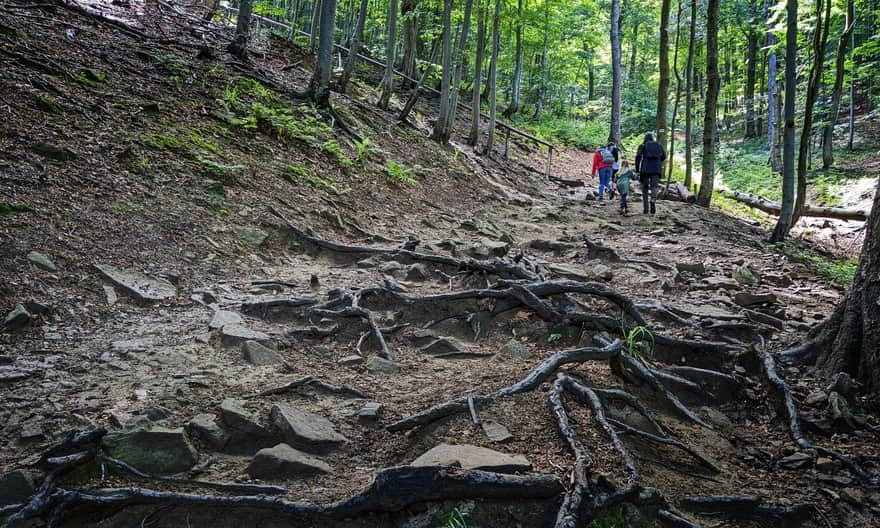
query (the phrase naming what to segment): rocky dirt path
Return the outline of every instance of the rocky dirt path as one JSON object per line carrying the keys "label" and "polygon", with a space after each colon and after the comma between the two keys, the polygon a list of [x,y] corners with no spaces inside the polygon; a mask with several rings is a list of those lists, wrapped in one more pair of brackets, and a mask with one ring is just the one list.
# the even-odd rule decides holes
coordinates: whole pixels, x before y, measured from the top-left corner
{"label": "rocky dirt path", "polygon": [[[183,473],[207,481],[281,485],[291,500],[323,503],[342,499],[367,486],[376,471],[417,461],[430,465],[459,459],[462,466],[556,474],[566,480],[572,461],[541,391],[516,395],[479,409],[479,428],[465,412],[405,434],[389,432],[384,426],[443,401],[469,394],[480,394],[515,382],[557,351],[593,343],[594,330],[549,324],[530,311],[492,299],[438,303],[369,302],[393,359],[382,359],[378,343],[360,317],[303,316],[307,308],[347,290],[377,287],[419,296],[490,286],[491,276],[410,259],[318,250],[293,236],[282,246],[250,256],[263,262],[246,275],[217,272],[198,284],[161,281],[149,290],[160,299],[136,301],[147,279],[104,273],[104,288],[111,315],[88,326],[47,321],[34,339],[23,339],[3,356],[0,467],[11,472],[68,429],[95,424],[109,429],[104,452],[152,475]],[[808,329],[827,315],[842,293],[761,243],[763,233],[742,221],[686,204],[662,201],[657,215],[617,216],[615,205],[584,199],[584,190],[534,184],[539,189],[530,206],[518,200],[494,203],[466,216],[451,208],[427,215],[415,234],[422,240],[415,249],[431,254],[482,259],[518,254],[556,279],[599,282],[629,296],[652,321],[651,331],[693,340],[755,346],[760,336],[778,350],[801,340]],[[647,387],[629,387],[656,412],[667,428],[722,469],[717,475],[681,465],[680,454],[626,438],[646,485],[659,487],[671,503],[691,495],[756,495],[773,504],[811,503],[832,520],[854,515],[867,522],[878,510],[880,494],[864,489],[834,461],[795,451],[782,424],[774,422],[761,385],[737,369],[738,386],[707,395],[685,389],[681,396],[711,427],[696,427],[659,402]],[[829,394],[792,370],[789,375],[813,430],[839,433],[831,442],[863,455],[876,452],[871,435],[863,430],[844,432],[824,412]],[[570,404],[570,411],[594,456],[594,470],[621,484],[629,481],[618,456],[591,422],[588,408]],[[600,388],[620,386],[606,364],[586,363],[568,371]],[[487,513],[469,503],[476,525],[499,526],[498,515],[529,519],[516,505]],[[386,522],[390,525],[431,526],[448,506],[439,505],[418,522],[411,511]],[[680,366],[704,366],[706,354],[683,349],[665,359]],[[622,317],[615,306],[576,296],[573,301],[615,320]],[[169,488],[111,471],[104,486],[131,483]],[[630,410],[612,405],[606,411],[620,422],[643,425]],[[391,243],[362,241],[336,231],[321,236],[380,247]],[[492,451],[460,454],[448,446],[475,445]],[[531,519],[522,526],[540,526],[547,520]],[[283,442],[298,449],[273,448]],[[277,233],[290,235],[282,223]]]}

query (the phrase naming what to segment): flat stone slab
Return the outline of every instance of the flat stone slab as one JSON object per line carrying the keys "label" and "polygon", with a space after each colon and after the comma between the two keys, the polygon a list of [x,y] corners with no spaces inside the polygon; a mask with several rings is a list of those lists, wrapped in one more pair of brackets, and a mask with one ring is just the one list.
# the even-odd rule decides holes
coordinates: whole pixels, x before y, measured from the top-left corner
{"label": "flat stone slab", "polygon": [[271,436],[271,432],[267,428],[260,424],[255,416],[249,411],[244,408],[241,400],[230,399],[226,399],[221,402],[220,411],[220,416],[223,423],[228,427],[240,433],[257,437],[264,437]]}
{"label": "flat stone slab", "polygon": [[466,346],[456,339],[451,337],[440,337],[419,349],[423,352],[430,354],[459,353],[465,353],[469,352]]}
{"label": "flat stone slab", "polygon": [[531,471],[532,464],[522,455],[510,455],[486,448],[466,444],[462,445],[439,444],[413,461],[411,466],[458,466],[464,469],[474,469],[504,473],[512,473],[520,471]]}
{"label": "flat stone slab", "polygon": [[531,359],[533,356],[528,347],[523,344],[519,341],[515,339],[512,339],[503,345],[498,355],[502,357],[515,357],[523,359]]}
{"label": "flat stone slab", "polygon": [[723,320],[742,319],[742,315],[734,314],[721,307],[711,304],[696,304],[684,302],[679,302],[667,305],[669,310],[681,316],[687,317],[694,316],[702,318],[718,319]]}
{"label": "flat stone slab", "polygon": [[269,342],[270,338],[267,334],[257,331],[251,329],[239,324],[227,324],[220,329],[221,345],[225,347],[237,347],[248,341],[255,341],[264,344]]}
{"label": "flat stone slab", "polygon": [[140,303],[148,303],[169,300],[177,295],[177,288],[167,280],[150,277],[137,271],[123,270],[108,265],[94,265],[98,272],[106,279],[121,289]]}
{"label": "flat stone slab", "polygon": [[598,279],[609,281],[613,276],[612,269],[603,264],[591,261],[583,266],[563,263],[551,263],[548,267],[549,271],[561,277],[581,281],[592,281]]}
{"label": "flat stone slab", "polygon": [[180,473],[188,470],[198,461],[198,455],[186,436],[183,428],[170,429],[159,427],[153,427],[149,429],[137,428],[117,433],[108,434],[103,440],[103,447],[111,457],[120,459],[145,473],[152,475],[170,475]]}
{"label": "flat stone slab", "polygon": [[332,469],[326,462],[283,443],[270,448],[261,449],[254,457],[247,469],[247,473],[253,478],[268,480],[280,480],[318,474],[330,473]]}
{"label": "flat stone slab", "polygon": [[368,371],[376,373],[394,374],[400,372],[400,366],[396,363],[380,357],[378,356],[370,356],[367,360],[365,365]]}
{"label": "flat stone slab", "polygon": [[275,365],[283,363],[282,357],[274,350],[267,347],[256,341],[246,341],[242,348],[245,359],[251,364],[255,366],[260,366]]}
{"label": "flat stone slab", "polygon": [[214,414],[200,414],[193,417],[187,425],[186,429],[189,434],[198,438],[207,445],[216,450],[222,450],[226,445],[231,437],[220,427]]}
{"label": "flat stone slab", "polygon": [[495,443],[502,443],[510,440],[514,437],[505,426],[495,421],[488,420],[482,422],[481,425],[484,432],[490,440]]}
{"label": "flat stone slab", "polygon": [[28,255],[29,262],[36,267],[49,272],[53,272],[57,271],[57,267],[50,257],[42,253],[35,251],[31,251]]}
{"label": "flat stone slab", "polygon": [[283,404],[274,404],[271,410],[272,421],[286,443],[301,449],[313,452],[326,452],[338,447],[348,440],[336,431],[333,424],[325,417]]}
{"label": "flat stone slab", "polygon": [[361,423],[369,424],[373,424],[377,422],[384,408],[381,403],[375,402],[367,402],[361,409],[358,414],[358,418]]}
{"label": "flat stone slab", "polygon": [[218,330],[229,324],[235,324],[240,325],[243,321],[241,315],[235,312],[227,310],[217,310],[209,323],[209,328],[213,330]]}
{"label": "flat stone slab", "polygon": [[738,292],[733,299],[734,303],[741,306],[750,306],[760,304],[771,304],[776,303],[777,297],[772,293],[756,293],[754,294],[746,292]]}
{"label": "flat stone slab", "polygon": [[21,470],[16,470],[0,475],[0,507],[12,504],[25,503],[35,491],[34,484],[32,477],[27,471]]}
{"label": "flat stone slab", "polygon": [[147,346],[143,341],[137,340],[120,340],[111,342],[111,349],[115,352],[123,354],[134,353],[141,353],[147,351]]}

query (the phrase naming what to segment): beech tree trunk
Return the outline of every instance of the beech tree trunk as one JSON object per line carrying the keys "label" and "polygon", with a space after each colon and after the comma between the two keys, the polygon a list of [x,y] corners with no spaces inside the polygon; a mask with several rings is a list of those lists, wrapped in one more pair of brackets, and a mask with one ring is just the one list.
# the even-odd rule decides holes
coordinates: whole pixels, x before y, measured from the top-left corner
{"label": "beech tree trunk", "polygon": [[[435,124],[432,136],[434,140],[444,144],[448,142],[453,130],[458,101],[458,95],[462,72],[464,68],[464,57],[467,44],[473,0],[467,0],[465,8],[462,30],[458,38],[456,54],[453,58],[449,43],[450,39],[444,34],[444,53],[449,53],[449,58],[444,58],[443,88],[441,92],[441,104],[437,122]],[[451,33],[451,0],[446,0],[449,9],[444,15],[445,32]],[[446,68],[450,69],[448,83],[446,76]]]}
{"label": "beech tree trunk", "polygon": [[338,92],[345,93],[348,82],[357,64],[357,60],[361,45],[362,36],[368,9],[369,0],[361,0],[357,19],[354,32],[351,43],[349,53],[343,71],[337,84]]}
{"label": "beech tree trunk", "polygon": [[750,29],[748,33],[747,69],[745,92],[746,118],[745,137],[747,139],[753,138],[758,136],[755,123],[756,118],[755,105],[755,89],[757,66],[758,39],[759,35],[754,29]]}
{"label": "beech tree trunk", "polygon": [[547,59],[549,30],[549,2],[545,2],[544,25],[543,48],[541,59],[541,82],[534,117],[535,120],[540,120],[547,93],[548,75]]}
{"label": "beech tree trunk", "polygon": [[817,0],[816,7],[816,26],[813,37],[813,59],[808,84],[799,149],[799,154],[797,166],[797,189],[794,210],[791,225],[795,224],[800,216],[802,208],[806,202],[806,194],[808,163],[811,157],[812,130],[814,107],[819,95],[822,79],[824,60],[824,53],[828,35],[830,23],[831,0]]}
{"label": "beech tree trunk", "polygon": [[380,88],[380,97],[377,104],[381,108],[387,110],[388,108],[394,85],[394,68],[396,45],[396,29],[398,5],[398,0],[389,0],[389,6],[386,49],[386,66],[385,71]]}
{"label": "beech tree trunk", "polygon": [[402,72],[410,78],[417,78],[418,74],[417,61],[419,42],[419,21],[416,15],[417,4],[417,0],[403,0],[401,4],[401,13],[403,32],[403,45]]}
{"label": "beech tree trunk", "polygon": [[472,9],[474,0],[466,0],[462,30],[458,45],[458,53],[456,57],[455,68],[451,93],[451,102],[448,113],[449,130],[446,139],[448,141],[454,128],[455,118],[457,114],[458,105],[461,88],[461,81],[466,65],[466,61]]}
{"label": "beech tree trunk", "polygon": [[693,97],[695,46],[696,14],[697,14],[697,0],[691,0],[690,7],[690,22],[689,33],[688,54],[686,67],[685,110],[685,178],[684,185],[689,189],[691,188],[693,175],[693,151],[692,147],[693,137],[693,131],[692,127],[693,117]]}
{"label": "beech tree trunk", "polygon": [[496,83],[498,58],[500,47],[500,16],[501,0],[495,0],[495,5],[493,17],[492,50],[487,85],[489,92],[489,113],[490,117],[487,134],[486,153],[491,156],[495,141],[496,132],[497,108],[497,94]]}
{"label": "beech tree trunk", "polygon": [[481,97],[482,68],[484,60],[486,24],[487,10],[485,0],[476,0],[479,2],[478,13],[477,47],[476,51],[474,71],[474,78],[472,90],[472,117],[471,128],[468,139],[468,143],[473,146],[477,146],[479,139],[480,109]]}
{"label": "beech tree trunk", "polygon": [[502,114],[505,118],[510,119],[519,111],[519,107],[521,94],[521,83],[523,64],[523,54],[522,35],[523,25],[522,16],[523,0],[518,0],[517,18],[515,32],[515,65],[513,75],[511,81],[511,101],[509,105]]}
{"label": "beech tree trunk", "polygon": [[612,53],[612,92],[611,123],[610,127],[609,140],[619,144],[621,137],[621,125],[620,121],[621,101],[621,84],[622,80],[621,67],[620,17],[620,0],[611,0],[611,29],[610,34]]}
{"label": "beech tree trunk", "polygon": [[322,0],[315,0],[313,7],[312,18],[309,30],[310,34],[309,41],[309,52],[315,52],[316,46],[318,45],[317,41],[319,33],[320,20],[322,8],[321,4]]}
{"label": "beech tree trunk", "polygon": [[783,156],[781,213],[770,239],[773,242],[782,242],[787,235],[792,223],[795,199],[794,170],[794,154],[795,112],[797,44],[797,16],[798,4],[797,0],[787,0],[786,43],[785,66],[785,86]]}
{"label": "beech tree trunk", "polygon": [[708,0],[707,11],[706,38],[706,74],[707,84],[703,133],[703,154],[701,184],[697,201],[699,205],[706,207],[710,206],[714,185],[715,151],[715,139],[717,131],[717,103],[720,87],[720,81],[718,67],[718,39],[720,0]]}
{"label": "beech tree trunk", "polygon": [[776,41],[776,37],[772,30],[771,25],[770,13],[765,4],[765,16],[767,20],[767,45],[770,50],[768,61],[767,109],[767,136],[770,164],[773,171],[778,172],[781,170],[777,137],[778,120],[779,116],[776,110],[778,94],[777,87],[777,57],[775,49]]}
{"label": "beech tree trunk", "polygon": [[667,118],[668,98],[670,83],[669,58],[669,21],[671,4],[671,0],[662,0],[660,22],[659,59],[659,70],[660,76],[658,88],[656,120],[655,126],[657,134],[657,140],[665,149],[667,138]]}
{"label": "beech tree trunk", "polygon": [[332,54],[334,45],[333,36],[335,26],[336,0],[322,0],[320,17],[321,22],[316,65],[310,84],[310,92],[317,107],[329,107],[330,81],[332,69]]}
{"label": "beech tree trunk", "polygon": [[227,49],[230,53],[242,59],[246,58],[248,37],[250,32],[250,25],[252,10],[252,0],[241,0],[239,4],[239,10],[237,16],[236,29],[234,37]]}
{"label": "beech tree trunk", "polygon": [[452,42],[451,17],[453,4],[453,0],[444,0],[442,50],[443,56],[440,101],[438,118],[433,129],[432,138],[437,141],[445,144],[447,135],[446,132],[448,128],[448,108],[450,101],[450,88],[453,76]]}
{"label": "beech tree trunk", "polygon": [[864,242],[853,283],[846,297],[829,320],[816,329],[815,349],[818,353],[817,366],[831,375],[841,372],[847,372],[860,382],[875,404],[880,400],[880,306],[877,301],[880,297],[880,192],[876,191]]}
{"label": "beech tree trunk", "polygon": [[675,137],[676,123],[678,115],[681,91],[681,78],[678,63],[678,56],[681,28],[681,18],[683,11],[683,4],[679,0],[676,21],[676,31],[674,45],[673,69],[676,81],[676,86],[675,99],[672,114],[672,119],[669,132],[669,145],[667,163],[667,188],[672,177],[674,162]]}
{"label": "beech tree trunk", "polygon": [[847,0],[844,28],[840,36],[836,57],[835,72],[835,78],[831,98],[831,105],[828,111],[828,118],[823,130],[823,146],[822,150],[823,168],[827,170],[832,166],[834,161],[833,150],[833,131],[839,117],[839,111],[845,71],[845,64],[848,40],[854,28],[854,0]]}

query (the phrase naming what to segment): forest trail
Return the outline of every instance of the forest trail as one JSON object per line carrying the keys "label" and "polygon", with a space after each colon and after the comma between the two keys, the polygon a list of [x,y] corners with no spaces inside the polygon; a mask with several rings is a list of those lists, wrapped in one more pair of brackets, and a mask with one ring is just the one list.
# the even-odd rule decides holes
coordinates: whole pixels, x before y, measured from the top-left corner
{"label": "forest trail", "polygon": [[[679,202],[660,200],[657,215],[618,216],[616,203],[587,200],[588,188],[571,188],[543,179],[541,152],[516,144],[511,162],[470,159],[463,147],[440,149],[425,136],[423,115],[409,129],[366,103],[374,94],[366,84],[338,100],[338,109],[374,138],[374,150],[358,162],[357,146],[319,124],[322,118],[252,79],[299,60],[291,49],[274,40],[259,70],[195,58],[199,46],[155,42],[145,51],[126,30],[98,34],[94,18],[66,14],[79,29],[73,45],[57,21],[19,17],[3,48],[33,57],[6,71],[12,91],[3,166],[12,199],[32,209],[3,218],[3,308],[10,313],[21,303],[33,317],[21,331],[3,333],[0,358],[0,473],[36,469],[40,451],[59,442],[68,429],[107,428],[102,464],[87,464],[64,483],[95,488],[136,487],[220,496],[200,483],[137,478],[111,461],[119,458],[152,475],[179,474],[202,481],[238,484],[246,495],[275,492],[295,503],[329,504],[359,493],[385,468],[409,465],[442,444],[480,446],[500,453],[469,457],[443,446],[424,462],[548,476],[552,484],[514,499],[495,496],[444,496],[336,517],[304,516],[303,525],[437,527],[456,509],[475,527],[545,526],[556,517],[562,497],[570,495],[574,461],[548,398],[556,391],[551,377],[529,390],[474,405],[479,426],[465,410],[405,432],[387,427],[448,399],[482,395],[517,382],[562,351],[603,345],[631,329],[633,305],[648,320],[657,351],[637,350],[649,337],[629,336],[638,359],[620,379],[609,361],[571,363],[560,371],[597,389],[622,387],[643,401],[667,434],[691,446],[698,457],[624,433],[626,426],[649,429],[651,420],[618,401],[602,401],[641,475],[640,484],[660,490],[670,508],[680,512],[687,496],[755,495],[766,508],[759,520],[737,520],[737,527],[800,518],[807,503],[811,518],[801,526],[877,526],[880,495],[832,459],[795,447],[753,360],[762,340],[773,351],[804,341],[808,328],[827,317],[843,292],[803,262],[765,244],[766,232],[738,218]],[[177,503],[159,506],[142,497],[117,511],[77,510],[62,525],[277,526],[301,517],[266,507],[234,508]],[[791,385],[815,442],[860,456],[876,472],[876,417],[851,416],[869,429],[832,422],[826,414],[829,396],[819,381],[801,378]],[[567,397],[565,407],[604,489],[616,489],[634,480],[588,405]],[[260,120],[253,130],[241,127],[253,102],[271,106],[277,119],[290,106],[308,138],[282,136]],[[695,414],[701,426],[634,373],[643,359]],[[557,156],[552,172],[570,179],[589,173],[582,151]],[[633,524],[649,518],[647,502],[623,510]],[[262,451],[285,440],[309,455]],[[47,102],[72,109],[82,119],[63,121]],[[295,67],[277,83],[302,84],[305,72]],[[593,289],[568,293],[541,293],[549,285]],[[703,374],[680,367],[720,368],[723,374]],[[34,66],[35,58],[50,59],[51,72]],[[392,359],[383,360],[377,327]]]}

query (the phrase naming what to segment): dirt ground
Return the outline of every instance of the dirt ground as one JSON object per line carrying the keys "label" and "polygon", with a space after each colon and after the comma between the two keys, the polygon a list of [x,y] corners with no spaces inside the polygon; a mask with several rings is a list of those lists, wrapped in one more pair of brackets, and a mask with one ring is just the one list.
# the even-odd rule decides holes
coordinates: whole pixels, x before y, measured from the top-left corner
{"label": "dirt ground", "polygon": [[[618,216],[616,204],[588,199],[586,189],[546,182],[540,170],[543,153],[515,143],[512,162],[478,159],[458,136],[449,148],[439,148],[427,138],[429,99],[408,128],[371,106],[372,89],[364,84],[334,102],[379,149],[361,163],[343,164],[333,152],[259,130],[233,129],[216,118],[218,93],[241,76],[257,76],[286,90],[306,85],[309,71],[302,65],[279,71],[298,60],[294,50],[271,39],[254,58],[259,69],[242,69],[227,59],[196,59],[202,44],[219,47],[223,32],[191,34],[180,30],[189,15],[169,9],[115,14],[131,31],[68,9],[0,2],[3,134],[0,138],[1,200],[30,210],[0,217],[0,306],[4,313],[31,300],[51,308],[22,331],[0,333],[0,473],[26,466],[70,429],[98,425],[114,432],[134,416],[159,409],[163,427],[185,427],[196,414],[217,414],[221,401],[234,397],[265,424],[272,404],[284,403],[326,417],[348,441],[322,458],[333,469],[329,474],[270,482],[287,488],[286,499],[327,504],[361,491],[382,468],[408,464],[437,444],[472,444],[527,457],[535,473],[557,474],[567,484],[573,462],[548,403],[549,385],[479,408],[479,418],[504,424],[513,438],[494,444],[463,412],[406,433],[391,433],[384,426],[450,398],[488,392],[515,382],[557,351],[593,344],[593,330],[553,327],[522,306],[501,312],[495,303],[373,306],[383,326],[402,325],[385,336],[399,372],[383,373],[339,362],[357,351],[365,326],[359,319],[341,319],[339,333],[318,339],[300,337],[301,309],[269,319],[242,314],[245,327],[265,333],[284,363],[257,367],[208,327],[216,308],[241,312],[243,303],[280,296],[326,300],[336,288],[356,289],[397,283],[412,297],[485,286],[489,278],[437,265],[416,277],[380,259],[372,262],[308,248],[266,209],[274,206],[296,225],[328,240],[386,248],[414,238],[417,250],[442,254],[501,244],[509,256],[523,255],[547,269],[562,263],[585,270],[609,269],[596,279],[633,299],[650,319],[652,332],[690,339],[758,346],[761,334],[770,350],[779,351],[804,341],[807,331],[827,316],[844,292],[805,266],[766,245],[766,231],[740,219],[680,202],[659,201],[657,215]],[[624,387],[645,402],[675,436],[713,461],[722,471],[713,475],[676,452],[623,435],[647,486],[659,488],[672,506],[693,495],[755,495],[772,505],[813,504],[816,512],[803,526],[880,526],[880,494],[839,467],[786,469],[778,462],[797,451],[758,378],[732,369],[744,385],[741,394],[711,402],[692,394],[686,402],[713,428],[696,427],[660,401],[648,387],[622,383],[603,362],[573,364],[564,369],[596,387]],[[141,306],[117,287],[115,304],[94,266],[100,263],[172,278],[178,293],[170,300]],[[620,485],[629,481],[623,465],[586,406],[566,400],[576,430],[593,458],[593,471]],[[808,433],[816,443],[854,455],[870,473],[880,471],[876,415],[867,415],[863,428]],[[204,164],[185,142],[156,146],[157,135],[216,143],[215,163],[244,166],[234,181],[226,182],[220,205],[205,188]],[[254,453],[221,453],[197,441],[199,478],[219,482],[253,482],[245,471]],[[825,403],[805,404],[807,397],[828,384],[805,369],[789,368],[783,372],[805,413],[823,418]],[[365,393],[368,399],[334,394],[312,386],[265,397],[258,393],[306,375]],[[473,357],[440,359],[422,350],[426,325],[438,336],[456,337]],[[737,293],[772,294],[774,300],[754,309],[782,322],[780,329],[755,323],[734,300]],[[507,512],[511,519],[473,517],[473,526],[542,526],[556,511],[545,503],[542,516]],[[572,150],[556,157],[553,174],[588,182],[585,154]],[[411,510],[363,525],[438,526],[423,510]],[[202,490],[112,474],[97,486],[135,485],[198,492]],[[413,168],[418,188],[383,177],[388,160]],[[35,154],[35,143],[48,143],[76,153],[64,162]],[[358,416],[367,400],[383,405],[378,424],[364,424]],[[531,359],[495,354],[513,339],[526,346]],[[49,272],[28,262],[31,250],[49,255],[58,268]],[[732,277],[744,265],[762,279],[757,286],[740,285]],[[574,296],[595,311],[620,319],[612,305]],[[268,237],[255,246],[240,236],[243,228],[262,230]],[[291,163],[311,175],[291,182],[279,175]],[[463,317],[440,321],[448,308],[481,322],[478,333]],[[342,152],[356,161],[357,145],[339,135]],[[618,258],[593,254],[591,243],[613,248]],[[703,521],[705,526],[748,526],[750,521]],[[151,522],[171,526],[181,519],[159,513]],[[683,355],[678,363],[698,366],[705,358]],[[228,523],[239,514],[245,526],[248,513],[222,513]],[[137,342],[135,350],[124,350],[121,341]],[[377,354],[367,339],[365,357]],[[441,504],[440,513],[462,504]]]}

